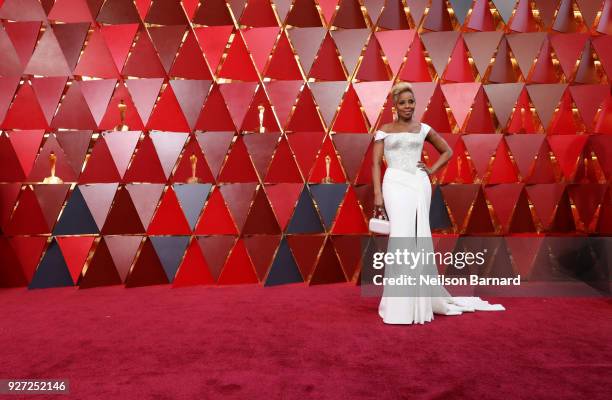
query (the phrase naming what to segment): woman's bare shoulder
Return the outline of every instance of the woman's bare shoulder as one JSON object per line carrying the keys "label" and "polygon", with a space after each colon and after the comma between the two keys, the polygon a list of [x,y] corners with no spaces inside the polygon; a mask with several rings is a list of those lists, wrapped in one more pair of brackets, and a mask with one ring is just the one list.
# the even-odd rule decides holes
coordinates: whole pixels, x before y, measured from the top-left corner
{"label": "woman's bare shoulder", "polygon": [[379,127],[379,130],[384,131],[382,132],[388,133],[394,131],[395,126],[394,125],[393,123],[386,123]]}

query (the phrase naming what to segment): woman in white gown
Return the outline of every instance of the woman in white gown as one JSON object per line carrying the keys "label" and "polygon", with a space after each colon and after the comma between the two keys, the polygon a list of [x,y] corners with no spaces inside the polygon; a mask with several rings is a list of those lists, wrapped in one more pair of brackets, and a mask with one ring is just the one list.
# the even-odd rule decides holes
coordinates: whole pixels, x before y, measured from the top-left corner
{"label": "woman in white gown", "polygon": [[[384,125],[376,132],[373,153],[373,182],[375,198],[374,203],[375,207],[384,208],[390,221],[390,232],[387,252],[393,253],[399,248],[411,251],[434,251],[429,222],[429,215],[431,196],[431,184],[429,176],[444,166],[452,155],[452,151],[444,139],[428,125],[412,119],[416,102],[410,83],[400,82],[393,87],[392,94],[397,114],[396,122]],[[434,314],[455,315],[478,310],[504,310],[503,306],[486,302],[477,297],[452,297],[443,286],[420,285],[412,286],[407,285],[390,287],[385,285],[379,308],[379,314],[386,324],[408,324],[430,322]],[[424,140],[428,140],[441,154],[439,158],[430,168],[420,161]],[[417,262],[413,269],[408,270],[411,275],[417,278],[422,275],[438,276],[437,265],[431,262]],[[385,265],[385,278],[396,278],[401,274],[400,269]],[[383,154],[387,163],[387,168],[381,184],[381,166]],[[414,242],[406,238],[415,238]]]}

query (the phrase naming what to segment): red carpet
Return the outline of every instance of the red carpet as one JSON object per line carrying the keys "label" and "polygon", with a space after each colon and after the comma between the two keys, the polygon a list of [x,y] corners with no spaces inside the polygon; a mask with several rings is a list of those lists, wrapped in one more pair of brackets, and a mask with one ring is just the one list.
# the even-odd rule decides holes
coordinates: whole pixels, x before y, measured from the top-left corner
{"label": "red carpet", "polygon": [[[612,302],[608,299],[494,299],[506,305],[507,312],[465,314],[458,317],[437,316],[435,322],[422,326],[394,326],[382,324],[376,313],[377,298],[362,298],[358,288],[344,284],[309,287],[292,285],[267,288],[241,287],[172,289],[162,286],[129,289],[114,287],[92,289],[0,290],[2,309],[0,378],[69,378],[71,398],[172,399],[306,399],[525,398],[608,399],[612,375]],[[33,395],[35,399],[67,397]]]}

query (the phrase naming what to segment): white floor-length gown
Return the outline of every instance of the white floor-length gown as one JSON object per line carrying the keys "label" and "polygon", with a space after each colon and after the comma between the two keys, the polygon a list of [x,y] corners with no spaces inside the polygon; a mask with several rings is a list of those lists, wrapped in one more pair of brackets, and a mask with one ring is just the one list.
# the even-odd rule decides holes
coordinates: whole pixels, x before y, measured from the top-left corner
{"label": "white floor-length gown", "polygon": [[[434,251],[429,219],[431,196],[431,182],[428,174],[416,166],[421,158],[424,141],[431,127],[423,122],[419,132],[386,133],[378,129],[374,140],[384,140],[384,154],[387,164],[382,184],[382,190],[385,209],[390,222],[390,232],[387,252],[393,252],[399,248],[420,251]],[[435,314],[455,315],[476,310],[504,310],[503,306],[490,304],[477,297],[452,297],[443,286],[416,285],[412,286],[385,286],[379,307],[379,314],[386,324],[408,324],[430,322]],[[418,263],[410,274],[416,277],[423,275],[438,275],[437,267],[435,263]],[[385,268],[385,278],[394,278],[407,270],[390,268],[387,264]],[[406,238],[415,238],[413,242]]]}

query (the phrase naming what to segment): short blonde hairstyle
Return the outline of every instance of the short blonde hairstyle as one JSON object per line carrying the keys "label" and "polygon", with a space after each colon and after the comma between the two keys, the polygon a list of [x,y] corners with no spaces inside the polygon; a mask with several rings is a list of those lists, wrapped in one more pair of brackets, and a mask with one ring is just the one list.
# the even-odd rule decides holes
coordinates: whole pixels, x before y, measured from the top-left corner
{"label": "short blonde hairstyle", "polygon": [[414,95],[413,89],[411,84],[407,82],[398,82],[392,87],[391,92],[394,104],[395,102],[396,104],[398,100],[401,93],[406,92],[408,91]]}

